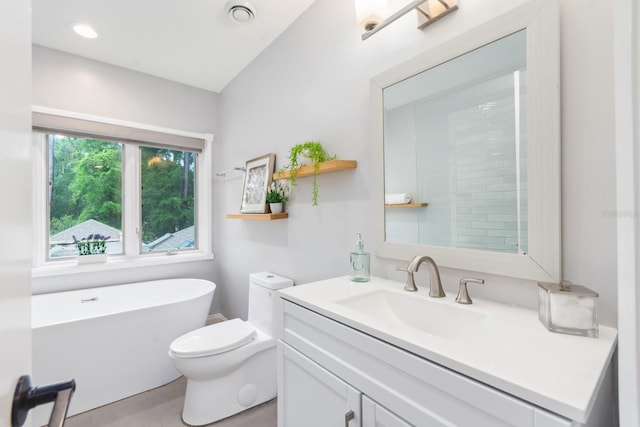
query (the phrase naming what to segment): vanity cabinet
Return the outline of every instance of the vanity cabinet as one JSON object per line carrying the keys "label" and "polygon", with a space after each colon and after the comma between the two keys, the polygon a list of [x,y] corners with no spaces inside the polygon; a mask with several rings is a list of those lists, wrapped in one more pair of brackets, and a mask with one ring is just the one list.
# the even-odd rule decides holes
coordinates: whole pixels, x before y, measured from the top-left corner
{"label": "vanity cabinet", "polygon": [[278,427],[315,427],[340,426],[357,427],[457,426],[490,427],[508,426],[527,427],[575,427],[579,424],[470,378],[291,302],[283,298],[281,325],[278,347]]}

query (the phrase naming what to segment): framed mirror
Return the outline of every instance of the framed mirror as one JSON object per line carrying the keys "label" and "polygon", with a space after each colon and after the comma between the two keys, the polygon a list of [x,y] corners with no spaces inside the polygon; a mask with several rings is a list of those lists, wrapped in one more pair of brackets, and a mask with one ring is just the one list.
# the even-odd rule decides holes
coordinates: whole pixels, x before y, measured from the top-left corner
{"label": "framed mirror", "polygon": [[378,257],[408,261],[416,255],[430,255],[441,266],[540,281],[558,282],[561,278],[560,201],[560,118],[559,17],[557,0],[540,0],[531,2],[474,29],[372,79],[371,94],[375,131],[374,165],[379,166],[379,173],[374,174],[374,220]]}

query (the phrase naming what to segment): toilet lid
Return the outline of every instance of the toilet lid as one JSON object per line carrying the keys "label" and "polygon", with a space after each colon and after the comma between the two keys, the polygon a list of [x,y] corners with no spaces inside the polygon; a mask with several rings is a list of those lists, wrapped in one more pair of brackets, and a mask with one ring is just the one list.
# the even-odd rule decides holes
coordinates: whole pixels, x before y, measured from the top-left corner
{"label": "toilet lid", "polygon": [[187,358],[201,357],[211,355],[223,353],[247,344],[255,338],[256,334],[255,328],[247,322],[240,319],[233,319],[197,329],[179,337],[171,343],[170,348],[171,353],[176,357]]}

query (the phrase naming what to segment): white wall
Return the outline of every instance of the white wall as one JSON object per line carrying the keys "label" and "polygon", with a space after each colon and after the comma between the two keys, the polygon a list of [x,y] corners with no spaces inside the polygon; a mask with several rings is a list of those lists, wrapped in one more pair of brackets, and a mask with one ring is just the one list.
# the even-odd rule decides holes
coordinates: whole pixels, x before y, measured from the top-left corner
{"label": "white wall", "polygon": [[[216,134],[218,130],[219,95],[215,93],[54,50],[33,45],[33,105],[41,106],[181,130]],[[189,277],[215,280],[214,260],[176,264],[144,268],[134,268],[104,272],[99,275],[76,274],[34,278],[33,283],[33,293],[39,293],[86,287],[91,287],[162,278]],[[214,298],[212,312],[219,312],[219,298]]]}
{"label": "white wall", "polygon": [[[223,314],[246,317],[248,273],[267,269],[302,283],[348,273],[348,254],[354,245],[356,232],[362,231],[366,242],[371,239],[372,227],[370,208],[372,189],[370,184],[372,170],[382,166],[370,164],[369,79],[374,76],[526,1],[468,0],[451,16],[422,31],[414,29],[415,16],[410,14],[363,43],[356,27],[353,2],[342,0],[317,0],[294,24],[222,91],[220,143],[215,152],[215,169],[219,170],[243,165],[246,160],[268,152],[277,153],[277,167],[283,166],[291,145],[318,138],[330,153],[359,161],[357,170],[320,176],[319,207],[311,207],[309,178],[301,179],[289,207],[290,219],[271,222],[256,222],[226,219],[224,214],[238,212],[242,188],[242,174],[214,181],[215,223],[216,238],[214,247],[220,268],[218,279]],[[611,325],[616,323],[616,255],[615,218],[607,214],[615,208],[615,167],[613,137],[612,5],[608,2],[561,0],[563,168],[563,269],[565,278],[600,292],[600,322]],[[486,284],[471,291],[473,295],[536,308],[536,283],[452,270],[442,272],[445,290],[453,293],[462,274],[486,278]],[[402,275],[382,260],[372,259],[373,272],[401,279]],[[425,274],[417,279],[423,284],[428,280]]]}
{"label": "white wall", "polygon": [[617,297],[616,280],[616,216],[609,214],[616,209],[613,87],[613,2],[604,3],[593,1],[583,2],[577,7],[575,1],[565,0],[561,2],[562,70],[562,123],[563,239],[563,270],[565,278],[592,288],[600,294],[601,321],[616,325],[616,301]]}
{"label": "white wall", "polygon": [[181,130],[204,133],[214,133],[217,129],[218,103],[218,95],[212,92],[96,61],[40,46],[33,45],[33,105],[42,106]]}

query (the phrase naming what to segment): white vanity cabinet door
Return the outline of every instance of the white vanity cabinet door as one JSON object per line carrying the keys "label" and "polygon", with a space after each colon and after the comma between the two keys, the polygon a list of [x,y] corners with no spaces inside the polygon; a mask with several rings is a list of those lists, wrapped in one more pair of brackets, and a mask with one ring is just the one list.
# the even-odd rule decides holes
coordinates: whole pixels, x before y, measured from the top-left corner
{"label": "white vanity cabinet door", "polygon": [[411,425],[379,404],[370,399],[366,396],[362,396],[362,427],[412,427]]}
{"label": "white vanity cabinet door", "polygon": [[284,343],[278,341],[278,427],[343,427],[357,427],[361,425],[361,393],[325,369]]}

